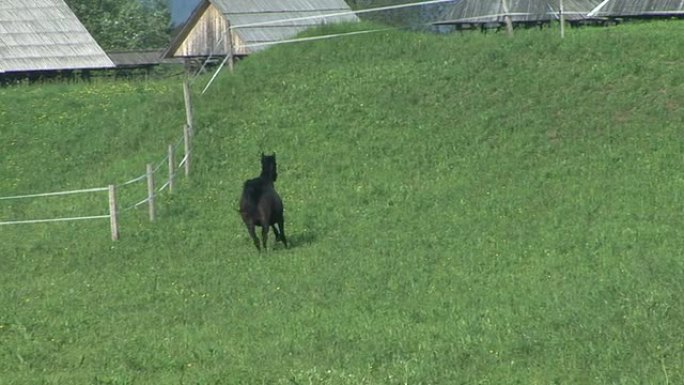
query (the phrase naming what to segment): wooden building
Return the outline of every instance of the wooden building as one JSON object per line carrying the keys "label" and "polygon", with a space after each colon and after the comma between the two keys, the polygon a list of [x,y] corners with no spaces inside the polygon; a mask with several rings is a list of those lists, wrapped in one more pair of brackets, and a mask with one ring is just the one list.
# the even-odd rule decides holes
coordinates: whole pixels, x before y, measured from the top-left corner
{"label": "wooden building", "polygon": [[[506,15],[510,17],[513,24],[524,25],[534,25],[546,23],[560,19],[560,0],[462,0],[447,7],[438,24],[449,24],[464,27],[496,27],[504,24]],[[602,0],[563,0],[563,17],[570,23],[586,21],[589,14]]]}
{"label": "wooden building", "polygon": [[299,33],[311,27],[328,23],[359,21],[344,0],[202,0],[164,54],[165,58],[202,58],[212,56],[224,56],[231,52],[237,56],[244,56],[260,50],[280,41],[294,37]]}
{"label": "wooden building", "polygon": [[9,76],[13,74],[30,74],[38,72],[47,72],[110,68],[114,66],[112,62],[63,0],[0,0],[0,72]]}
{"label": "wooden building", "polygon": [[147,76],[152,74],[155,68],[164,65],[183,65],[182,59],[162,59],[163,49],[143,49],[141,50],[120,50],[106,51],[109,57],[115,65],[115,70],[109,71],[118,77],[127,77],[143,75]]}

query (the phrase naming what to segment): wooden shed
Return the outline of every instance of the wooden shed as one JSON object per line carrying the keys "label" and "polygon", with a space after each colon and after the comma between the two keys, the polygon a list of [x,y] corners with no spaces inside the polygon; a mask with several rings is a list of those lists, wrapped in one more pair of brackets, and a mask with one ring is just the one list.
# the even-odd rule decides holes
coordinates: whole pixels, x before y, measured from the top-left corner
{"label": "wooden shed", "polygon": [[210,56],[224,56],[231,52],[235,55],[242,56],[256,52],[280,41],[291,38],[311,27],[327,23],[354,22],[359,20],[344,0],[202,0],[164,54],[164,57],[200,58]]}
{"label": "wooden shed", "polygon": [[112,62],[63,0],[0,0],[0,73],[29,73],[47,71],[62,71],[69,70],[110,68],[114,66]]}

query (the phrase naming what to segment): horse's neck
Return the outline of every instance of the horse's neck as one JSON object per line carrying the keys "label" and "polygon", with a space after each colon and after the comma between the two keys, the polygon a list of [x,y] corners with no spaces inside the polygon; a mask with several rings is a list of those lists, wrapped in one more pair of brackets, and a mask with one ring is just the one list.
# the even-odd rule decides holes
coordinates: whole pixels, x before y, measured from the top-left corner
{"label": "horse's neck", "polygon": [[272,183],[274,180],[274,171],[272,170],[262,170],[260,177],[261,179],[270,183]]}
{"label": "horse's neck", "polygon": [[273,176],[268,173],[262,173],[259,178],[265,186],[266,185],[273,185]]}

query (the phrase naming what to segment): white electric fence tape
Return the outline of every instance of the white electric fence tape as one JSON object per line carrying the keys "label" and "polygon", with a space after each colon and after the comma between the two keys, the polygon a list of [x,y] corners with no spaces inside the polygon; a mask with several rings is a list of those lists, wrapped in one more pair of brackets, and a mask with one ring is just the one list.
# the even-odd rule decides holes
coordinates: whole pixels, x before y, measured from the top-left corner
{"label": "white electric fence tape", "polygon": [[28,220],[16,221],[0,222],[0,226],[4,225],[27,224],[33,224],[54,222],[58,222],[73,221],[82,220],[99,219],[110,218],[110,215],[100,215],[98,216],[90,216],[76,217],[62,218],[44,219]]}
{"label": "white electric fence tape", "polygon": [[102,188],[95,188],[75,190],[68,191],[54,192],[34,194],[4,197],[0,197],[0,200],[11,200],[42,197],[60,196],[77,194],[84,193],[97,192],[108,191],[107,187]]}

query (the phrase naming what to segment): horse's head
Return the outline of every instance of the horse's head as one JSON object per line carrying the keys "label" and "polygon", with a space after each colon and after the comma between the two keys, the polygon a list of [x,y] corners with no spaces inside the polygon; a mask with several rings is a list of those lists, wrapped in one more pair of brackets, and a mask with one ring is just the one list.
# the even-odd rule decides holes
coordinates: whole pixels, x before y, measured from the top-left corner
{"label": "horse's head", "polygon": [[267,177],[275,182],[277,179],[277,171],[276,154],[274,153],[271,155],[266,155],[262,152],[261,157],[262,170],[261,175]]}

